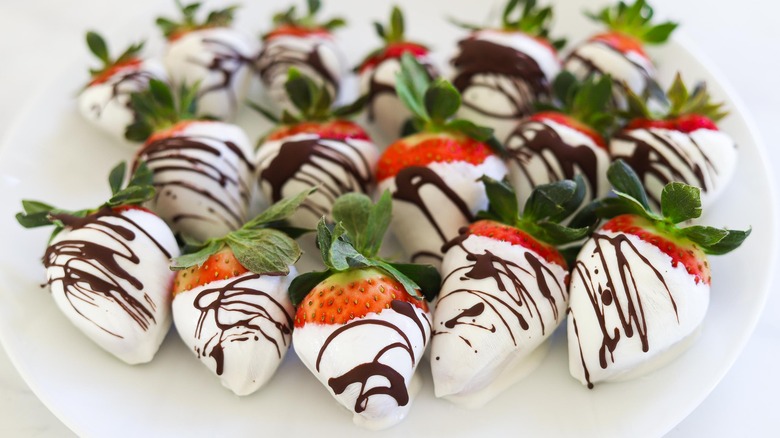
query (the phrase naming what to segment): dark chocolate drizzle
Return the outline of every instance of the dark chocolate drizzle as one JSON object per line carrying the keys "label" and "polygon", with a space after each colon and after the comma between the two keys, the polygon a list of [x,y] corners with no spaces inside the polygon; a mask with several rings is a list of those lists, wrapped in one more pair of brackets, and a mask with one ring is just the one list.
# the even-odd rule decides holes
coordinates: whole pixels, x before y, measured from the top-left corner
{"label": "dark chocolate drizzle", "polygon": [[[251,193],[251,180],[241,175],[254,173],[255,166],[235,143],[214,137],[199,135],[168,137],[153,141],[145,145],[140,151],[136,162],[145,161],[154,174],[154,185],[157,190],[155,203],[174,202],[178,191],[189,191],[197,194],[220,208],[195,209],[164,218],[177,231],[181,231],[180,221],[187,219],[194,219],[215,223],[220,223],[231,229],[238,229],[243,223]],[[197,183],[199,179],[211,180],[218,183],[223,190],[218,193],[209,191]],[[169,172],[184,172],[193,174],[191,178],[169,179],[165,174]],[[219,148],[208,142],[218,142],[225,146],[232,156],[227,155]],[[227,172],[219,168],[218,160],[228,168]],[[209,157],[202,158],[203,153]]]}
{"label": "dark chocolate drizzle", "polygon": [[[514,110],[510,115],[497,113],[484,106],[478,106],[466,99],[463,100],[463,106],[490,117],[500,119],[517,119],[532,114],[534,110],[534,103],[538,101],[546,101],[550,99],[550,82],[534,59],[527,54],[512,48],[472,36],[458,42],[460,52],[451,62],[457,72],[452,83],[464,96],[467,89],[473,87],[491,88],[505,95],[514,106]],[[474,78],[479,75],[494,76],[491,82],[475,83]],[[511,80],[512,89],[508,89],[498,82],[497,77],[505,77]]]}
{"label": "dark chocolate drizzle", "polygon": [[[195,309],[201,312],[196,326],[195,339],[203,341],[203,328],[208,318],[212,318],[219,332],[206,339],[202,346],[195,347],[194,351],[199,358],[210,357],[215,361],[217,375],[222,375],[224,368],[224,354],[225,344],[237,342],[258,342],[262,338],[274,346],[280,360],[285,353],[290,344],[293,322],[292,318],[283,305],[268,293],[243,284],[261,277],[260,273],[235,277],[232,281],[220,287],[211,287],[199,292],[193,303]],[[262,324],[263,320],[270,322],[275,331],[270,334]],[[275,315],[285,315],[283,320],[276,319]],[[236,316],[240,317],[234,322],[226,322]],[[260,303],[261,299],[268,302],[267,307]]]}
{"label": "dark chocolate drizzle", "polygon": [[629,58],[623,53],[608,44],[598,41],[587,41],[572,51],[564,62],[564,68],[573,59],[579,61],[585,68],[585,74],[577,74],[582,79],[595,75],[611,74],[613,81],[613,104],[623,109],[626,105],[627,90],[628,86],[624,81],[617,78],[612,71],[598,66],[593,59],[588,58],[580,53],[580,48],[586,45],[597,44],[602,46],[609,50],[614,52],[622,57],[628,62],[635,67],[636,71],[640,73],[644,80],[644,84],[640,90],[633,90],[638,94],[642,93],[653,79],[649,71],[646,70],[644,66]]}
{"label": "dark chocolate drizzle", "polygon": [[[584,144],[567,144],[553,128],[542,122],[531,120],[527,120],[519,123],[509,135],[506,142],[510,157],[517,165],[524,178],[531,187],[558,181],[564,179],[573,179],[578,172],[583,175],[588,185],[588,200],[592,200],[599,196],[601,188],[599,184],[600,176],[607,169],[599,169],[598,158],[594,149]],[[539,180],[534,179],[533,174],[535,169],[529,169],[531,158],[539,158],[544,168],[545,176]]]}
{"label": "dark chocolate drizzle", "polygon": [[[385,353],[395,349],[400,349],[408,353],[412,368],[416,367],[416,361],[414,351],[415,346],[403,329],[389,322],[377,319],[358,319],[349,322],[345,325],[335,330],[326,340],[320,350],[314,368],[319,371],[321,361],[330,344],[346,331],[356,329],[364,325],[382,326],[396,333],[402,341],[391,343],[380,349],[372,361],[360,364],[343,374],[329,379],[328,384],[335,394],[341,394],[351,385],[356,383],[360,385],[360,390],[353,409],[357,414],[366,410],[371,397],[375,395],[387,395],[396,400],[398,406],[404,406],[409,403],[409,394],[404,378],[398,371],[387,365],[380,362]],[[427,333],[414,305],[410,303],[394,300],[391,304],[391,308],[396,312],[413,321],[420,331],[420,337],[423,343],[421,350],[426,346],[428,339]],[[373,376],[381,376],[387,380],[388,386],[377,386],[367,389],[367,383]],[[430,330],[430,322],[424,314],[425,322]]]}
{"label": "dark chocolate drizzle", "polygon": [[256,68],[264,85],[269,86],[274,83],[279,76],[286,77],[291,67],[301,68],[306,67],[315,73],[329,88],[333,95],[337,95],[340,85],[337,72],[333,72],[325,65],[320,53],[320,49],[331,50],[324,41],[314,44],[310,51],[302,51],[287,45],[282,41],[276,41],[270,40],[259,54],[256,64]]}
{"label": "dark chocolate drizzle", "polygon": [[[392,199],[410,203],[416,206],[427,219],[439,237],[439,243],[425,250],[410,254],[412,262],[421,257],[433,257],[438,260],[442,260],[442,254],[441,246],[457,235],[457,229],[447,230],[441,228],[435,220],[435,216],[445,210],[445,206],[428,206],[421,197],[422,188],[431,189],[425,186],[432,186],[446,196],[452,206],[464,217],[460,226],[467,225],[474,217],[468,205],[456,192],[449,187],[437,173],[427,167],[411,166],[401,170],[395,177],[396,189]],[[431,209],[436,207],[436,213]]]}
{"label": "dark chocolate drizzle", "polygon": [[201,100],[207,94],[224,91],[228,98],[230,106],[234,111],[239,105],[239,96],[236,95],[237,89],[235,85],[235,80],[238,72],[246,66],[252,67],[255,60],[244,55],[235,47],[224,41],[214,38],[203,38],[202,41],[206,47],[206,51],[211,52],[213,56],[210,62],[205,63],[196,57],[188,57],[188,62],[202,67],[216,73],[220,76],[220,80],[210,85],[202,87],[197,94]]}
{"label": "dark chocolate drizzle", "polygon": [[118,79],[110,79],[111,83],[111,94],[108,100],[98,103],[94,103],[90,106],[90,110],[95,114],[96,118],[100,119],[104,110],[112,101],[120,99],[126,100],[123,105],[132,114],[133,122],[139,121],[139,115],[134,109],[129,95],[146,88],[150,79],[155,78],[154,74],[139,68],[135,69],[129,69],[117,75]]}
{"label": "dark chocolate drizzle", "polygon": [[[338,140],[312,138],[308,139],[284,141],[276,155],[266,163],[259,163],[262,168],[259,178],[261,183],[265,182],[270,184],[270,200],[275,203],[284,197],[283,188],[290,182],[296,181],[311,187],[319,186],[318,194],[325,199],[326,203],[319,203],[313,198],[309,198],[301,205],[301,209],[313,213],[316,218],[329,214],[333,203],[340,195],[351,192],[369,193],[373,186],[373,177],[368,159],[358,148],[350,143],[350,139]],[[333,146],[333,142],[345,145],[354,151],[360,158],[360,162],[355,162],[351,156],[343,153]],[[330,166],[335,166],[345,172],[331,171]]]}
{"label": "dark chocolate drizzle", "polygon": [[[580,254],[573,270],[572,286],[576,283],[581,284],[590,301],[594,313],[599,323],[602,340],[598,353],[600,368],[605,369],[615,361],[614,352],[621,340],[623,335],[627,338],[638,337],[643,352],[648,352],[650,347],[643,298],[645,292],[642,285],[633,275],[634,268],[628,258],[628,254],[635,256],[644,265],[651,270],[665,289],[665,294],[673,308],[678,322],[677,305],[663,275],[626,235],[620,233],[610,236],[598,232],[591,235],[595,242],[594,250],[589,254]],[[569,311],[579,345],[580,359],[589,388],[593,388],[583,351],[575,312],[570,307]],[[607,281],[603,284],[594,279],[583,259],[587,257],[598,258],[599,264],[595,273],[603,269]],[[606,322],[606,313],[609,309],[617,315],[621,325],[610,332]],[[608,262],[605,252],[607,247],[616,260]],[[587,313],[588,309],[576,309]],[[608,268],[615,265],[615,269]]]}
{"label": "dark chocolate drizzle", "polygon": [[[640,179],[646,186],[651,179],[656,179],[663,186],[672,181],[682,182],[698,187],[705,193],[713,189],[711,181],[717,178],[718,170],[704,149],[694,141],[693,137],[687,136],[704,160],[700,163],[696,158],[687,152],[671,137],[658,130],[647,130],[653,140],[654,144],[641,139],[631,130],[620,133],[614,136],[613,141],[624,141],[633,145],[633,152],[628,155],[618,155],[613,149],[612,153],[614,159],[622,159],[634,169]],[[648,189],[648,197],[656,206],[660,208],[660,193]],[[670,155],[680,160],[678,165],[666,157]]]}
{"label": "dark chocolate drizzle", "polygon": [[[478,253],[470,251],[465,247],[465,241],[471,236],[463,228],[461,235],[446,244],[443,251],[458,247],[466,253],[466,259],[472,263],[458,268],[447,274],[442,283],[445,287],[453,276],[459,276],[458,280],[462,286],[447,292],[441,296],[437,306],[449,299],[457,299],[462,294],[472,295],[480,300],[477,304],[461,310],[459,314],[445,320],[440,320],[436,314],[437,326],[432,336],[451,334],[450,330],[460,325],[469,325],[493,333],[497,332],[495,326],[485,326],[477,323],[476,317],[489,310],[496,314],[511,337],[514,346],[518,346],[516,336],[519,330],[526,331],[530,329],[532,322],[541,329],[542,335],[547,334],[548,329],[540,310],[540,304],[549,307],[556,322],[550,330],[554,330],[561,318],[558,306],[568,301],[568,293],[565,285],[555,281],[555,275],[538,256],[530,252],[525,252],[524,261],[512,261],[499,256],[488,250]],[[478,290],[469,287],[469,280],[492,279],[495,287],[488,290]],[[516,272],[522,272],[533,277],[536,281],[532,284],[525,284]],[[474,341],[458,335],[470,348],[474,345]],[[505,311],[514,316],[513,321],[504,317]],[[536,295],[543,297],[543,303],[537,302]]]}
{"label": "dark chocolate drizzle", "polygon": [[[142,330],[146,331],[156,323],[155,314],[158,304],[145,292],[142,300],[136,298],[121,283],[126,282],[139,293],[149,286],[144,285],[136,276],[120,265],[120,259],[135,265],[141,264],[137,251],[157,248],[161,253],[161,257],[168,259],[172,256],[153,236],[125,215],[106,207],[95,213],[82,218],[65,214],[56,214],[52,217],[62,222],[65,227],[61,235],[75,229],[92,229],[116,243],[115,247],[106,246],[88,240],[64,239],[51,244],[47,249],[43,258],[44,268],[61,268],[62,276],[49,278],[47,282],[50,286],[56,283],[61,283],[64,295],[77,313],[103,331],[120,339],[125,338],[120,333],[100,325],[82,312],[79,307],[83,305],[96,307],[98,298],[106,299],[128,314],[131,318]],[[146,235],[154,245],[139,248],[136,239],[139,234]]]}

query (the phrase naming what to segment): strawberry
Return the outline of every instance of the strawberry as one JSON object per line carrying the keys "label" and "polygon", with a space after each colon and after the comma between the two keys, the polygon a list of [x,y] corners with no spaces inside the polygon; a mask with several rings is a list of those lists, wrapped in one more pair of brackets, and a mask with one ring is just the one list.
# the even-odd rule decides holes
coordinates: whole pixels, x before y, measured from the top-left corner
{"label": "strawberry", "polygon": [[167,75],[163,66],[155,60],[141,58],[140,53],[143,47],[143,42],[131,46],[115,59],[111,58],[105,41],[98,33],[90,31],[85,37],[90,51],[103,63],[100,68],[90,69],[91,80],[79,94],[78,99],[79,110],[83,117],[99,128],[117,138],[122,139],[127,126],[138,120],[138,116],[130,104],[130,94],[147,88],[150,78],[166,80]]}
{"label": "strawberry", "polygon": [[624,161],[618,160],[609,167],[609,179],[617,196],[595,201],[573,220],[576,224],[589,224],[600,218],[609,219],[584,244],[574,264],[569,290],[570,300],[568,331],[569,368],[572,376],[591,389],[596,382],[618,380],[641,376],[671,361],[691,344],[705,316],[709,301],[711,278],[707,255],[720,255],[736,249],[749,235],[750,231],[729,230],[697,225],[682,228],[678,224],[700,217],[702,212],[699,188],[674,181],[666,185],[661,195],[661,215],[652,211],[647,196],[637,175]]}
{"label": "strawberry", "polygon": [[377,256],[390,219],[392,204],[389,192],[384,192],[375,205],[363,194],[349,193],[338,198],[333,207],[334,226],[327,225],[323,217],[318,224],[318,241],[326,271],[302,274],[292,282],[289,291],[294,304],[298,305],[293,336],[296,352],[303,363],[320,381],[337,401],[351,411],[355,424],[372,429],[386,428],[402,420],[408,413],[417,388],[414,373],[430,338],[431,324],[430,314],[421,293],[431,300],[438,290],[440,278],[434,267],[391,263]]}
{"label": "strawberry", "polygon": [[393,7],[389,24],[386,26],[378,22],[374,22],[374,26],[384,45],[380,48],[373,51],[354,69],[359,75],[360,95],[367,96],[367,115],[368,121],[375,124],[383,134],[394,140],[400,136],[404,123],[411,115],[410,111],[405,107],[396,94],[394,85],[396,76],[401,68],[400,60],[404,53],[409,53],[424,66],[430,78],[439,76],[438,69],[433,65],[427,46],[406,40],[404,34],[405,27],[403,14],[398,7]]}
{"label": "strawberry", "polygon": [[282,225],[282,221],[291,215],[312,192],[309,190],[275,204],[237,230],[205,242],[189,242],[184,254],[173,261],[172,269],[177,270],[173,291],[173,319],[182,340],[210,371],[219,377],[223,385],[238,395],[248,395],[258,390],[271,378],[282,361],[291,344],[293,306],[287,293],[291,280],[298,274],[294,266],[302,251],[289,233],[295,235],[300,231]]}
{"label": "strawberry", "polygon": [[197,88],[180,87],[178,101],[174,98],[172,90],[164,83],[152,79],[149,90],[131,95],[133,104],[141,119],[129,127],[125,135],[131,139],[145,142],[136,154],[136,161],[145,161],[153,173],[154,184],[158,194],[146,205],[167,221],[175,232],[201,240],[221,236],[240,227],[246,219],[251,192],[255,166],[251,158],[253,153],[252,147],[241,127],[223,122],[197,119],[194,115]]}
{"label": "strawberry", "polygon": [[726,133],[719,130],[716,123],[727,114],[722,108],[722,103],[712,103],[705,84],[699,84],[690,92],[678,74],[666,95],[666,101],[660,111],[653,113],[648,108],[648,97],[628,93],[629,109],[626,113],[629,119],[625,128],[613,136],[609,144],[609,152],[613,159],[622,159],[634,169],[647,190],[651,203],[657,208],[660,204],[660,198],[664,185],[672,181],[683,182],[701,189],[701,199],[705,208],[713,203],[728,185],[734,174],[738,157],[735,141]]}
{"label": "strawberry", "polygon": [[466,120],[452,118],[460,106],[460,95],[450,83],[443,79],[430,81],[424,67],[410,54],[406,53],[401,60],[402,69],[396,84],[398,95],[413,114],[410,127],[418,132],[407,136],[388,146],[380,158],[377,167],[377,179],[380,191],[390,190],[393,197],[393,207],[396,213],[390,226],[412,262],[424,261],[439,266],[442,257],[441,246],[459,233],[457,229],[468,224],[475,213],[487,206],[484,185],[478,179],[485,174],[500,179],[506,174],[506,167],[494,149],[499,145],[491,137],[492,129],[478,126]]}
{"label": "strawberry", "polygon": [[564,69],[571,72],[581,79],[594,75],[610,74],[613,80],[613,97],[615,104],[621,108],[626,108],[626,90],[639,94],[644,93],[654,85],[656,70],[653,62],[645,51],[644,45],[658,45],[666,42],[678,24],[673,22],[652,23],[653,9],[643,0],[636,0],[629,5],[622,1],[611,7],[606,7],[596,14],[588,13],[589,18],[606,26],[608,30],[592,36],[573,50],[564,61]]}
{"label": "strawberry", "polygon": [[317,17],[321,7],[321,0],[307,0],[308,14],[299,16],[295,5],[273,16],[273,29],[263,36],[264,46],[257,58],[255,67],[271,102],[275,103],[278,109],[291,110],[293,105],[288,96],[285,86],[288,70],[294,67],[313,79],[318,87],[325,87],[331,96],[337,97],[345,70],[345,57],[333,39],[332,32],[347,23],[341,18],[333,18],[323,23],[318,22]]}
{"label": "strawberry", "polygon": [[472,32],[458,43],[459,50],[451,62],[454,68],[453,83],[463,97],[463,107],[458,115],[494,129],[497,138],[502,142],[518,121],[532,113],[536,102],[548,102],[551,97],[551,82],[561,69],[561,62],[557,51],[563,47],[565,40],[552,39],[549,34],[553,12],[551,7],[538,7],[536,0],[509,0],[504,8],[501,26],[495,29],[485,29],[478,26],[461,25]]}
{"label": "strawberry", "polygon": [[219,10],[210,11],[206,19],[199,21],[195,18],[202,4],[198,3],[184,4],[177,2],[182,16],[179,22],[163,17],[157,18],[156,23],[168,41],[163,60],[174,85],[199,86],[198,105],[198,115],[224,120],[232,118],[247,95],[253,71],[253,64],[259,51],[259,43],[244,33],[231,27],[236,6],[232,6]]}
{"label": "strawberry", "polygon": [[180,254],[175,238],[166,223],[149,211],[137,206],[155,194],[150,173],[146,165],[140,164],[126,186],[122,187],[126,167],[125,163],[119,163],[108,176],[113,196],[98,208],[75,211],[65,211],[37,201],[22,200],[24,212],[17,214],[16,219],[25,228],[55,225],[43,259],[47,283],[56,304],[67,318],[85,335],[102,348],[128,364],[146,363],[152,360],[170,327],[170,296],[173,274],[168,268],[169,259]]}
{"label": "strawberry", "polygon": [[610,161],[604,134],[610,132],[615,120],[610,108],[611,82],[609,77],[589,78],[583,82],[577,81],[572,74],[564,71],[559,74],[553,83],[554,95],[559,105],[545,105],[546,111],[539,112],[518,122],[507,138],[505,145],[508,151],[509,178],[516,189],[522,204],[527,200],[534,187],[564,179],[572,179],[577,174],[583,175],[587,184],[586,200],[590,201],[608,194],[609,188],[605,173]]}
{"label": "strawberry", "polygon": [[433,333],[431,345],[431,368],[436,396],[469,407],[481,406],[534,370],[545,356],[549,338],[564,319],[568,301],[568,265],[556,246],[582,239],[590,231],[587,227],[572,229],[557,224],[578,208],[584,198],[585,189],[582,179],[561,181],[536,187],[526,203],[521,217],[518,212],[517,196],[509,185],[483,176],[490,204],[488,210],[477,214],[480,219],[462,230],[462,234],[447,244],[442,265],[443,282],[433,318]]}
{"label": "strawberry", "polygon": [[317,186],[322,188],[306,201],[301,209],[290,220],[294,225],[306,228],[314,228],[320,216],[329,215],[333,203],[339,195],[350,192],[371,193],[374,186],[374,170],[379,151],[363,129],[345,118],[362,109],[363,99],[349,105],[331,109],[332,97],[326,86],[318,86],[315,81],[293,68],[288,72],[288,80],[285,85],[292,103],[299,112],[296,116],[285,110],[280,118],[256,104],[252,106],[278,125],[261,141],[256,158],[260,187],[268,201],[275,202],[285,196],[305,188]]}

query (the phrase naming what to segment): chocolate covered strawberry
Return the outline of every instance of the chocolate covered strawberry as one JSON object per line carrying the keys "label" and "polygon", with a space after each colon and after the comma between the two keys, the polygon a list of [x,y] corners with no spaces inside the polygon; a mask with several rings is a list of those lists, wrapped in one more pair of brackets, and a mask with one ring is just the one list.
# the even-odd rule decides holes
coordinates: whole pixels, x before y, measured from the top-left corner
{"label": "chocolate covered strawberry", "polygon": [[181,87],[176,97],[166,84],[152,79],[149,90],[132,95],[133,104],[142,119],[129,127],[126,134],[131,140],[146,141],[136,154],[136,162],[146,162],[153,174],[153,183],[157,190],[156,195],[146,205],[166,220],[175,232],[200,240],[222,236],[238,228],[245,222],[254,178],[253,149],[245,133],[239,126],[223,122],[199,119],[194,116],[197,88]]}
{"label": "chocolate covered strawberry", "polygon": [[570,373],[581,383],[590,387],[599,382],[621,380],[641,376],[666,364],[682,353],[696,337],[706,313],[709,301],[711,277],[707,256],[724,254],[737,248],[751,232],[722,229],[696,225],[683,228],[677,225],[702,215],[698,188],[674,181],[666,185],[661,196],[661,214],[652,212],[638,176],[621,160],[610,166],[609,177],[617,196],[595,202],[585,209],[582,217],[594,216],[609,219],[585,243],[574,264],[569,291],[568,342]]}
{"label": "chocolate covered strawberry", "polygon": [[326,86],[318,86],[316,82],[295,69],[291,69],[285,87],[292,102],[299,112],[296,116],[285,110],[280,120],[261,107],[254,107],[277,123],[277,127],[266,136],[259,147],[256,160],[260,187],[268,201],[274,202],[308,188],[318,186],[319,190],[305,201],[297,213],[290,218],[292,224],[305,228],[314,228],[320,217],[329,215],[334,201],[342,194],[352,192],[371,193],[374,187],[374,170],[380,152],[363,129],[345,118],[361,110],[362,100],[351,105],[331,108],[332,96]]}
{"label": "chocolate covered strawberry", "polygon": [[484,175],[497,179],[503,178],[507,172],[506,167],[494,149],[490,129],[479,127],[464,119],[451,119],[460,106],[460,95],[448,81],[439,78],[431,84],[424,68],[409,53],[402,56],[402,71],[397,80],[397,93],[413,114],[412,124],[417,133],[407,136],[392,144],[384,151],[377,165],[377,180],[380,191],[391,190],[395,214],[390,227],[408,256],[415,263],[424,262],[439,266],[442,256],[441,245],[458,235],[459,228],[470,223],[477,211],[485,209],[487,205],[484,184],[478,179]]}
{"label": "chocolate covered strawberry", "polygon": [[377,257],[391,214],[391,199],[386,191],[375,205],[365,194],[348,194],[339,198],[333,208],[334,226],[330,227],[322,219],[318,225],[318,243],[327,271],[303,274],[295,279],[290,288],[291,297],[297,308],[293,338],[296,352],[304,364],[328,390],[337,401],[353,413],[353,421],[360,426],[372,429],[382,429],[396,424],[407,415],[420,384],[414,375],[430,337],[431,317],[422,294],[431,299],[438,289],[440,278],[434,267],[391,263]]}
{"label": "chocolate covered strawberry", "polygon": [[284,199],[245,224],[241,228],[222,237],[188,245],[184,255],[173,260],[172,269],[177,271],[173,292],[173,319],[180,337],[188,347],[221,381],[223,385],[238,395],[248,395],[258,390],[271,378],[282,361],[291,343],[294,309],[287,292],[290,282],[297,274],[294,265],[302,253],[295,240],[284,231],[299,231],[284,227],[283,221],[290,216],[310,193],[303,192],[294,197]]}
{"label": "chocolate covered strawberry", "polygon": [[80,93],[78,99],[79,110],[84,118],[104,131],[119,139],[123,139],[126,128],[138,119],[130,103],[130,94],[146,89],[151,78],[166,80],[167,75],[163,66],[156,60],[141,58],[142,43],[132,45],[116,58],[111,58],[106,41],[98,34],[91,31],[86,34],[86,42],[92,54],[99,59],[102,65],[98,68],[90,69],[91,80]]}
{"label": "chocolate covered strawberry", "polygon": [[335,42],[331,32],[345,25],[345,21],[340,18],[333,18],[325,22],[319,22],[316,17],[321,7],[320,0],[307,0],[308,11],[306,15],[299,15],[295,6],[273,16],[273,29],[263,36],[264,46],[256,62],[256,68],[270,98],[280,109],[292,109],[285,87],[288,71],[292,66],[314,80],[319,87],[325,87],[331,96],[337,97],[345,70],[345,57]]}
{"label": "chocolate covered strawberry", "polygon": [[468,25],[462,25],[471,30],[470,35],[458,43],[458,51],[451,61],[454,70],[452,82],[464,98],[459,116],[494,129],[496,138],[503,141],[519,119],[532,114],[536,101],[548,101],[551,96],[550,84],[562,67],[557,52],[566,41],[552,39],[548,33],[553,13],[551,7],[538,8],[535,0],[509,0],[504,9],[501,26],[497,28],[484,28]]}
{"label": "chocolate covered strawberry", "polygon": [[568,304],[568,265],[556,246],[582,239],[590,231],[587,227],[576,229],[568,228],[558,224],[580,206],[585,191],[580,178],[575,181],[567,180],[538,186],[530,196],[521,216],[514,190],[505,183],[483,177],[490,203],[488,210],[478,213],[479,220],[464,228],[460,236],[448,243],[442,265],[443,282],[433,317],[433,335],[431,345],[431,368],[436,396],[469,407],[481,406],[537,368],[547,351],[547,341],[565,317]]}
{"label": "chocolate covered strawberry", "polygon": [[606,195],[609,191],[606,171],[610,161],[604,134],[612,129],[615,119],[609,107],[611,96],[611,82],[608,76],[597,79],[589,78],[581,84],[568,72],[562,72],[554,81],[553,87],[558,106],[547,105],[548,109],[537,113],[520,121],[509,135],[505,144],[508,157],[509,178],[516,190],[521,203],[525,202],[535,187],[565,179],[572,179],[577,175],[582,175],[586,183],[586,200],[590,201]]}
{"label": "chocolate covered strawberry", "polygon": [[198,115],[227,120],[233,117],[239,106],[246,97],[253,72],[253,64],[259,50],[257,40],[231,26],[236,6],[210,11],[205,19],[199,21],[196,16],[200,10],[201,3],[182,4],[176,1],[182,15],[181,22],[162,17],[155,21],[169,42],[163,60],[174,85],[199,86],[198,102]]}
{"label": "chocolate covered strawberry", "polygon": [[645,50],[645,45],[659,45],[665,43],[677,26],[675,22],[652,23],[653,9],[643,0],[637,0],[631,5],[621,1],[611,7],[606,7],[596,14],[588,14],[590,18],[606,26],[606,31],[592,36],[575,48],[564,61],[564,69],[571,72],[581,79],[594,75],[609,74],[613,80],[613,94],[615,102],[621,109],[626,107],[626,88],[637,94],[642,94],[653,86],[656,76],[656,69],[652,60]]}
{"label": "chocolate covered strawberry", "polygon": [[109,178],[112,197],[98,208],[75,211],[62,210],[40,202],[26,200],[22,201],[24,212],[17,214],[16,219],[26,228],[54,225],[54,229],[43,258],[47,283],[56,304],[69,320],[92,341],[121,360],[130,364],[146,363],[152,360],[169,329],[171,320],[170,308],[173,274],[168,268],[170,258],[180,254],[173,234],[164,221],[139,205],[154,194],[149,170],[144,164],[140,164],[123,189],[122,184],[125,174],[125,163],[121,163],[111,171]]}
{"label": "chocolate covered strawberry", "polygon": [[394,140],[402,135],[402,128],[411,115],[410,111],[405,107],[396,94],[395,87],[395,78],[401,68],[401,56],[405,53],[409,53],[417,59],[425,68],[431,79],[438,76],[438,72],[429,55],[429,50],[426,46],[405,39],[404,32],[405,28],[403,14],[397,6],[392,9],[390,23],[386,26],[378,22],[374,23],[377,33],[384,42],[384,46],[370,53],[355,70],[359,73],[360,95],[367,96],[367,113],[368,121],[376,125],[383,134]]}
{"label": "chocolate covered strawberry", "polygon": [[631,118],[626,127],[611,138],[608,148],[613,159],[622,159],[635,170],[646,189],[651,203],[658,208],[662,191],[666,184],[673,181],[683,182],[701,189],[701,201],[705,208],[717,199],[733,177],[738,156],[735,142],[730,135],[720,130],[716,123],[727,114],[722,108],[722,103],[712,103],[705,84],[700,82],[690,93],[678,74],[668,92],[668,106],[658,115],[647,109],[646,100],[633,94],[629,95],[629,114]]}

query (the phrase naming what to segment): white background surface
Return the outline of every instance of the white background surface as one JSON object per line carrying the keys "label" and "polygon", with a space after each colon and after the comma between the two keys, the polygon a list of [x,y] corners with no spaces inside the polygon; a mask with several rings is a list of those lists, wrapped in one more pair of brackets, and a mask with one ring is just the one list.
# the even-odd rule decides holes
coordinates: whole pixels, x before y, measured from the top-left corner
{"label": "white background surface", "polygon": [[[746,0],[738,3],[721,0],[653,0],[659,15],[679,18],[683,23],[682,34],[719,69],[725,79],[736,89],[752,115],[767,148],[767,156],[772,164],[780,164],[780,153],[776,145],[780,132],[780,86],[777,81],[780,64],[780,25],[776,22],[780,12],[780,3]],[[126,2],[87,0],[60,2],[41,0],[14,1],[0,0],[0,138],[10,129],[16,116],[33,93],[65,67],[71,66],[75,58],[84,58],[83,32],[88,28],[98,28],[110,35],[112,28],[122,27],[123,17],[137,18],[139,11],[156,10],[152,0]],[[772,289],[765,311],[752,338],[730,372],[706,400],[685,420],[669,434],[674,437],[703,436],[775,436],[780,428],[780,404],[776,396],[780,391],[776,359],[780,358],[780,301]],[[0,349],[0,436],[33,436],[54,437],[69,436],[70,432],[37,400]],[[767,202],[780,202],[780,191],[775,190],[776,199]],[[752,291],[734,291],[747,294]]]}

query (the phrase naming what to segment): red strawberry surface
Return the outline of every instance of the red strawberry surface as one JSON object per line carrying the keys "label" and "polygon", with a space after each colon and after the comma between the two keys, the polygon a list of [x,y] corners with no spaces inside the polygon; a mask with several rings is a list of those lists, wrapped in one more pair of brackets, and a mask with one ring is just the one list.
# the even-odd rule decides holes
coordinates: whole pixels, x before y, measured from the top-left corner
{"label": "red strawberry surface", "polygon": [[328,37],[332,34],[325,28],[319,27],[308,27],[289,25],[280,25],[262,37],[266,41],[279,37],[285,36],[302,37],[315,36]]}
{"label": "red strawberry surface", "polygon": [[677,267],[680,263],[686,268],[687,272],[693,276],[697,284],[701,281],[709,285],[711,281],[710,267],[703,252],[695,243],[670,237],[659,225],[654,225],[646,219],[635,215],[621,215],[610,220],[603,225],[602,230],[631,234],[653,245],[672,258],[672,266]]}
{"label": "red strawberry surface", "polygon": [[390,145],[380,158],[377,168],[377,181],[381,181],[387,178],[395,176],[402,169],[413,166],[425,166],[435,162],[441,162],[445,163],[462,161],[477,165],[483,163],[488,156],[495,155],[491,148],[484,142],[478,141],[459,133],[420,133],[400,140]]}
{"label": "red strawberry surface", "polygon": [[105,83],[120,71],[126,69],[139,67],[142,61],[137,58],[131,58],[114,64],[102,71],[97,75],[92,78],[88,85],[90,86]]}
{"label": "red strawberry surface", "polygon": [[649,56],[645,52],[642,41],[632,36],[618,32],[612,31],[595,35],[591,37],[591,41],[596,42],[600,42],[605,44],[621,53],[626,54],[633,52],[649,60]]}
{"label": "red strawberry surface", "polygon": [[425,311],[429,310],[426,303],[409,295],[400,283],[385,272],[376,268],[367,268],[358,270],[336,273],[319,284],[302,300],[295,317],[295,327],[300,327],[307,323],[338,324],[345,324],[352,319],[364,317],[371,313],[380,313],[385,309],[389,309],[392,301],[397,300],[410,303]]}
{"label": "red strawberry surface", "polygon": [[529,234],[517,228],[494,221],[490,220],[480,220],[469,225],[468,230],[470,234],[487,237],[496,240],[507,242],[513,245],[518,245],[528,249],[542,257],[548,262],[557,264],[565,268],[568,268],[566,261],[557,249],[553,246],[539,241]]}
{"label": "red strawberry surface", "polygon": [[658,128],[679,131],[685,133],[690,133],[700,129],[705,129],[717,131],[719,130],[714,121],[705,115],[695,114],[687,114],[681,116],[663,120],[656,120],[640,118],[632,120],[627,126],[627,129],[641,129]]}
{"label": "red strawberry surface", "polygon": [[283,125],[275,130],[266,137],[268,141],[276,140],[288,137],[293,135],[305,133],[315,134],[324,139],[343,140],[350,138],[364,140],[371,140],[363,128],[353,122],[345,120],[331,120],[323,122],[308,122],[306,121],[290,125]]}
{"label": "red strawberry surface", "polygon": [[360,73],[371,68],[388,59],[399,59],[405,53],[409,53],[416,58],[419,58],[426,55],[429,51],[427,47],[419,44],[404,41],[390,44],[378,53],[368,58],[360,65],[359,70]]}
{"label": "red strawberry surface", "polygon": [[219,280],[233,278],[249,271],[236,258],[232,251],[227,246],[218,252],[212,255],[200,266],[193,266],[185,269],[178,272],[174,282],[173,295]]}

